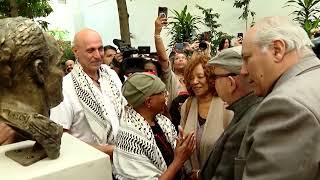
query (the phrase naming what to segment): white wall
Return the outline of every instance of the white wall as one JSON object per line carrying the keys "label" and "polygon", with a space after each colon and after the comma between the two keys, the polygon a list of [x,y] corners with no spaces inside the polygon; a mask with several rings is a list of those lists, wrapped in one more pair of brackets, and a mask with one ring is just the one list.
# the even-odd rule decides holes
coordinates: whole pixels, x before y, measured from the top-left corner
{"label": "white wall", "polygon": [[51,30],[57,30],[66,31],[70,32],[67,35],[67,40],[69,40],[73,39],[73,36],[75,32],[75,25],[73,22],[74,20],[73,11],[70,10],[75,8],[72,7],[71,4],[62,4],[58,3],[58,0],[51,0],[50,3],[50,4],[54,11],[47,17],[45,18],[40,18],[43,19],[50,23],[48,27],[50,31]]}
{"label": "white wall", "polygon": [[[236,35],[237,32],[245,32],[245,21],[237,19],[241,14],[242,10],[233,7],[234,0],[158,0],[127,0],[127,5],[129,16],[130,31],[131,31],[133,37],[131,41],[133,46],[148,45],[154,50],[153,36],[154,28],[154,21],[157,15],[158,6],[166,6],[170,9],[181,11],[186,4],[188,5],[188,9],[191,14],[202,16],[202,12],[195,7],[196,3],[205,8],[213,8],[215,12],[220,13],[219,23],[222,24],[221,30],[230,34]],[[49,17],[51,23],[51,27],[55,27],[64,28],[70,32],[70,40],[74,34],[74,33],[85,27],[93,28],[102,35],[104,44],[112,44],[112,38],[120,38],[119,21],[116,0],[67,0],[67,5],[54,5],[54,12]],[[287,0],[253,0],[251,6],[252,10],[256,12],[256,20],[258,20],[262,17],[274,15],[282,15],[287,16],[292,12],[292,8],[283,8],[284,4]],[[167,44],[170,41],[165,31],[161,34]],[[168,16],[173,15],[170,11]]]}

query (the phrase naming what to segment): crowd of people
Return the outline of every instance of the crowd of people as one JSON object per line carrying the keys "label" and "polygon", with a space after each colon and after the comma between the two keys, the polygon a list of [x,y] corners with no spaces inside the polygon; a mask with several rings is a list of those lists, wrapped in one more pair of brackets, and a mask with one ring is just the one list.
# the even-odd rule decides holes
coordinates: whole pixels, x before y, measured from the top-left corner
{"label": "crowd of people", "polygon": [[[75,34],[73,48],[76,60],[67,60],[62,87],[64,99],[60,104],[50,110],[50,119],[63,127],[65,131],[110,156],[113,167],[112,171],[115,179],[203,179],[228,180],[232,179],[257,180],[303,180],[320,178],[320,94],[320,85],[316,80],[320,75],[320,61],[312,50],[313,44],[305,30],[284,17],[272,16],[260,20],[244,34],[243,40],[231,48],[231,41],[226,38],[221,41],[217,55],[211,56],[209,42],[206,50],[200,50],[196,43],[187,48],[191,56],[176,50],[169,56],[161,37],[161,32],[168,20],[164,17],[157,17],[155,21],[154,41],[157,53],[157,61],[144,58],[131,58],[131,61],[142,60],[142,68],[129,73],[121,73],[117,64],[129,60],[122,57],[114,46],[103,46],[99,33],[91,29],[83,29]],[[0,143],[3,145],[15,142],[15,131],[9,126],[0,122]]]}

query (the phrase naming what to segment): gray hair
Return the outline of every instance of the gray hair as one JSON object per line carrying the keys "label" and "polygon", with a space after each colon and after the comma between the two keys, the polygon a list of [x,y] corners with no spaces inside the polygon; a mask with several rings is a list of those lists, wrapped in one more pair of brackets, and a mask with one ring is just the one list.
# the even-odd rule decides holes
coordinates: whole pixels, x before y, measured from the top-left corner
{"label": "gray hair", "polygon": [[271,17],[267,17],[262,20],[255,25],[256,33],[255,41],[258,43],[263,51],[268,47],[273,40],[277,39],[281,39],[285,42],[286,46],[286,53],[295,50],[301,50],[310,49],[313,45],[313,44],[304,29],[299,25],[294,23],[286,17],[273,16]]}

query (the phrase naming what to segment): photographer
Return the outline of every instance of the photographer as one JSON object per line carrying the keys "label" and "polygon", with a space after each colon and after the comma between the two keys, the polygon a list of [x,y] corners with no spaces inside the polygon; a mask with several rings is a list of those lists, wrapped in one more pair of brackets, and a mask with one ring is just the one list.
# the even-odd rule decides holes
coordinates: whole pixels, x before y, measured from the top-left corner
{"label": "photographer", "polygon": [[116,71],[121,81],[124,82],[128,76],[127,77],[128,72],[126,72],[127,70],[127,68],[133,67],[135,68],[139,66],[139,71],[129,72],[132,73],[137,72],[141,72],[141,64],[135,65],[135,62],[130,60],[133,56],[131,55],[138,54],[139,52],[137,48],[131,47],[131,44],[129,43],[124,42],[123,40],[117,39],[113,39],[113,43],[117,46],[120,53],[117,53],[114,57],[110,65],[111,68]]}
{"label": "photographer", "polygon": [[117,53],[117,49],[114,47],[110,45],[106,45],[108,46],[104,46],[104,52],[103,63],[110,66],[111,63],[113,59],[116,55]]}
{"label": "photographer", "polygon": [[175,53],[174,57],[173,58],[172,64],[170,63],[169,58],[166,53],[166,50],[163,42],[160,35],[161,32],[163,27],[167,24],[167,18],[165,17],[158,17],[155,21],[155,34],[154,36],[155,40],[155,44],[158,56],[158,59],[161,66],[161,69],[163,73],[162,79],[163,81],[166,85],[167,89],[169,92],[169,98],[168,107],[170,108],[172,100],[175,98],[182,92],[186,92],[186,88],[183,82],[183,77],[184,69],[187,64],[188,61],[186,55],[182,53]]}
{"label": "photographer", "polygon": [[144,64],[144,72],[155,75],[159,77],[163,76],[162,75],[161,66],[158,61],[154,60],[151,60],[145,59]]}

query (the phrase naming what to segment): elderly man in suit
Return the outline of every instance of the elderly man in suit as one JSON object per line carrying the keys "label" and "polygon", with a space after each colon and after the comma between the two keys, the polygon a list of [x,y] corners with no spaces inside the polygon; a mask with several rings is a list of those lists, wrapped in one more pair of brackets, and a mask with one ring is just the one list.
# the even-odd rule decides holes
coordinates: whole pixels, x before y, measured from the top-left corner
{"label": "elderly man in suit", "polygon": [[244,62],[241,70],[241,74],[247,77],[250,84],[254,89],[255,94],[259,96],[265,97],[258,107],[252,121],[249,124],[237,158],[235,160],[235,179],[253,180],[308,180],[320,178],[320,169],[319,165],[320,161],[320,85],[318,82],[320,75],[320,62],[311,49],[312,44],[306,32],[299,26],[294,24],[284,17],[268,17],[260,21],[247,32],[244,38],[243,45],[242,54]]}
{"label": "elderly man in suit", "polygon": [[246,81],[244,76],[240,75],[240,70],[242,65],[241,46],[234,47],[222,50],[218,55],[210,60],[208,64],[214,66],[215,86],[218,95],[229,105],[226,109],[234,111],[234,116],[228,126],[215,144],[215,146],[210,155],[207,161],[199,174],[201,180],[229,180],[234,178],[234,158],[237,157],[244,134],[247,126],[254,114],[255,110],[261,99],[253,94],[248,82]]}

